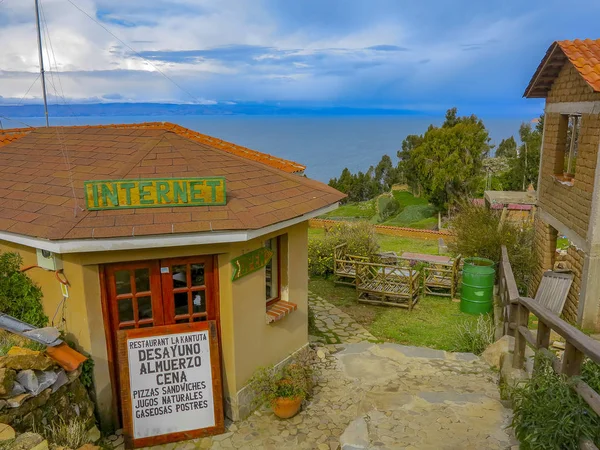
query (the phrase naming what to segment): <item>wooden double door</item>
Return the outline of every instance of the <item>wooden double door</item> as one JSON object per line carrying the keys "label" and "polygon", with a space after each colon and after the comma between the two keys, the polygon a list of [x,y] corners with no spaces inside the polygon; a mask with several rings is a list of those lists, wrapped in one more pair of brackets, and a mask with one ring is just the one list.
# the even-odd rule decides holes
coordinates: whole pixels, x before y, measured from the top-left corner
{"label": "wooden double door", "polygon": [[118,406],[120,405],[119,373],[116,360],[117,350],[117,333],[122,330],[212,320],[218,321],[218,283],[215,256],[199,256],[110,264],[104,267],[104,275],[105,323],[110,342],[109,357],[112,367],[113,393]]}

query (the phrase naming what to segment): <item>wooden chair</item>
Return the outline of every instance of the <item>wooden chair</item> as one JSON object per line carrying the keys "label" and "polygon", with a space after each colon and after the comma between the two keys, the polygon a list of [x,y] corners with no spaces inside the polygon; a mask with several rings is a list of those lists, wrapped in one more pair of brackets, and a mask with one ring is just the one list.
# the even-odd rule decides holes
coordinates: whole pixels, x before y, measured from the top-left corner
{"label": "wooden chair", "polygon": [[557,315],[560,316],[564,307],[573,279],[573,274],[560,272],[546,271],[543,275],[534,300],[539,304],[545,307]]}
{"label": "wooden chair", "polygon": [[368,258],[360,256],[347,254],[347,244],[344,243],[339,245],[334,248],[334,253],[333,257],[334,261],[334,284],[340,284],[354,286],[356,283],[356,262],[368,262]]}
{"label": "wooden chair", "polygon": [[412,267],[408,260],[398,259],[395,265],[365,262],[356,262],[356,285],[358,302],[363,303],[400,307],[411,310],[418,300],[419,296],[420,271]]}
{"label": "wooden chair", "polygon": [[461,260],[460,255],[447,263],[429,263],[423,267],[423,276],[422,291],[423,295],[447,296],[454,299],[457,286]]}

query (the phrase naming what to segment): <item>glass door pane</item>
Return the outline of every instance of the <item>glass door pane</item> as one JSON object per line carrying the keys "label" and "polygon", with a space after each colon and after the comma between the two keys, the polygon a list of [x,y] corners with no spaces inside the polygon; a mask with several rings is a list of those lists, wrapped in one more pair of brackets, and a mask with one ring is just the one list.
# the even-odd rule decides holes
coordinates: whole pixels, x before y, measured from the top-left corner
{"label": "glass door pane", "polygon": [[136,263],[112,265],[107,267],[108,284],[108,291],[115,331],[126,329],[154,326],[162,324],[162,318],[157,322],[157,311],[162,311],[162,302],[160,289],[152,289],[152,279],[155,278],[156,287],[160,287],[160,275],[157,270],[157,262],[151,263]]}
{"label": "glass door pane", "polygon": [[165,320],[169,323],[182,323],[208,320],[209,316],[207,308],[207,302],[210,280],[209,274],[212,274],[212,257],[192,257],[188,258],[179,258],[161,261],[162,287],[165,300]]}

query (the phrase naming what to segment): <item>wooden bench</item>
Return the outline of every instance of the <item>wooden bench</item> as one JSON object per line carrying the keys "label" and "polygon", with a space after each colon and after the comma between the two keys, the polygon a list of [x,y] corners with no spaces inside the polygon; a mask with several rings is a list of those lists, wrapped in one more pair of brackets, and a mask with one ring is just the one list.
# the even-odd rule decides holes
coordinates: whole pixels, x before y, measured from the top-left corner
{"label": "wooden bench", "polygon": [[360,256],[347,254],[347,244],[344,243],[339,245],[334,248],[333,262],[334,268],[334,284],[340,284],[354,286],[356,283],[356,262],[368,262],[369,258]]}
{"label": "wooden bench", "polygon": [[393,306],[405,308],[410,311],[417,302],[419,297],[420,271],[412,267],[409,260],[398,259],[396,265],[361,261],[353,263],[356,269],[356,285],[358,302],[379,305]]}
{"label": "wooden bench", "polygon": [[446,296],[451,298],[455,297],[458,279],[461,258],[460,254],[457,258],[452,258],[447,262],[428,262],[423,268],[423,282],[422,289],[423,295]]}

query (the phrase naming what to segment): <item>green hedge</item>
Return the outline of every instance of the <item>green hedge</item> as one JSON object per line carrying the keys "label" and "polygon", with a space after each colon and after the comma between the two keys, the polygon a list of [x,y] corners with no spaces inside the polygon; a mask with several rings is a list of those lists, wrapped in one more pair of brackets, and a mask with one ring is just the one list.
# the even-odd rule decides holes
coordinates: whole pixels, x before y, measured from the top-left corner
{"label": "green hedge", "polygon": [[39,286],[32,281],[25,273],[21,272],[22,260],[20,254],[7,252],[3,253],[0,252],[0,312],[4,313],[37,327],[45,327],[48,323],[48,318],[44,313],[42,305],[42,292]]}

